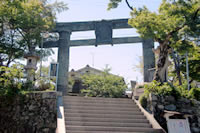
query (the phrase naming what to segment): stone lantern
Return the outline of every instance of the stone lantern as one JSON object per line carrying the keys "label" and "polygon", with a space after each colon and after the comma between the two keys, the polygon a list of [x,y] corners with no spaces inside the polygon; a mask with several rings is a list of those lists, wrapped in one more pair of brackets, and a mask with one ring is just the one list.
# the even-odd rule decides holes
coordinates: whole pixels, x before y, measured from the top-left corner
{"label": "stone lantern", "polygon": [[34,51],[36,50],[30,50],[30,52],[28,52],[28,53],[24,55],[24,59],[25,58],[27,59],[27,63],[25,67],[26,72],[27,76],[26,74],[27,80],[28,81],[34,81],[35,79],[35,72],[37,69],[37,62],[40,58],[40,56]]}

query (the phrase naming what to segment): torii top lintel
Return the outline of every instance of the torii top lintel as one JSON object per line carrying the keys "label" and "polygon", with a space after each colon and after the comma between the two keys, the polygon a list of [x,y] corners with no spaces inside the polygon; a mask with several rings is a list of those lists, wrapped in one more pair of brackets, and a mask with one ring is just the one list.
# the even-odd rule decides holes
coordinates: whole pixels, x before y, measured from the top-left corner
{"label": "torii top lintel", "polygon": [[[115,44],[134,43],[138,43],[142,42],[142,39],[139,37],[127,37],[113,38],[113,29],[119,29],[132,28],[128,23],[128,19],[117,19],[113,20],[106,20],[96,21],[76,22],[60,22],[56,23],[55,29],[51,31],[53,32],[57,32],[59,33],[64,32],[68,32],[85,31],[94,30],[95,31],[96,39],[78,40],[74,40],[70,41],[69,45],[70,47],[75,46],[89,46],[93,45],[95,46],[100,45],[111,44],[111,45]],[[58,41],[50,41],[44,42],[43,47],[43,48],[47,48],[58,47],[59,43],[59,39]]]}
{"label": "torii top lintel", "polygon": [[60,22],[56,23],[56,26],[54,30],[52,31],[55,32],[69,31],[73,32],[78,31],[82,31],[95,30],[96,28],[97,23],[102,23],[106,22],[110,24],[112,27],[112,29],[116,29],[129,28],[133,28],[129,25],[128,24],[128,19],[117,19],[113,20],[109,20],[93,21],[77,22]]}

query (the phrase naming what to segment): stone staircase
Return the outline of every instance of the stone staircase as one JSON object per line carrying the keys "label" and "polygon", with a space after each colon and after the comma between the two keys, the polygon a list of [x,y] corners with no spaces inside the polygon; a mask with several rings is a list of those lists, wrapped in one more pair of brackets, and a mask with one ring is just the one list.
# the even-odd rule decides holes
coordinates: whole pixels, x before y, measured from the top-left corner
{"label": "stone staircase", "polygon": [[95,98],[91,97],[87,98],[85,97],[71,96],[64,96],[64,105],[66,132],[69,133],[162,133],[162,131],[160,130],[153,129],[151,125],[135,103],[130,99],[120,98]]}

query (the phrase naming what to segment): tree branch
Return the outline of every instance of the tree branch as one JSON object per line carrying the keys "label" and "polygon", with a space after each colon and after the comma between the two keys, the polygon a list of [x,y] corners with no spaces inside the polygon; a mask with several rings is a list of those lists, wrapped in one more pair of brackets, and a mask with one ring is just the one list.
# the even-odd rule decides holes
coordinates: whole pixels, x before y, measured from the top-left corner
{"label": "tree branch", "polygon": [[194,14],[193,19],[194,20],[195,20],[197,16],[199,11],[200,11],[200,7],[199,7]]}
{"label": "tree branch", "polygon": [[133,10],[133,7],[131,6],[130,5],[128,1],[129,0],[125,0],[127,5],[130,9],[131,10]]}
{"label": "tree branch", "polygon": [[174,28],[176,29],[168,33],[166,38],[163,43],[163,45],[167,45],[167,44],[174,33],[177,32],[183,28],[185,28],[183,27],[187,24],[184,24],[180,27]]}
{"label": "tree branch", "polygon": [[19,28],[17,28],[17,31],[21,34],[25,41],[27,41],[27,44],[29,42],[26,38],[22,31],[21,32]]}
{"label": "tree branch", "polygon": [[[177,32],[183,28],[188,24],[185,23],[181,26],[176,28],[172,31],[167,34],[166,38],[163,42],[163,43],[161,44],[166,45],[174,33]],[[200,6],[195,12],[193,17],[191,18],[194,20],[195,20],[197,16],[199,11],[200,11]]]}

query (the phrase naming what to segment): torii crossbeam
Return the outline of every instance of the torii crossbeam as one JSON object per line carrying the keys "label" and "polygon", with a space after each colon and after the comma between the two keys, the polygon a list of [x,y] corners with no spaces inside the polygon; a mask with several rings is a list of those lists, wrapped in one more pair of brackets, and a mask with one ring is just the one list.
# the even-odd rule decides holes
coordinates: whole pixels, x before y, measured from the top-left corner
{"label": "torii crossbeam", "polygon": [[[154,48],[154,41],[151,39],[145,39],[145,40],[139,37],[129,37],[113,38],[113,29],[119,29],[132,28],[128,23],[128,19],[117,19],[115,20],[109,20],[95,21],[79,22],[57,23],[56,24],[55,29],[51,32],[55,32],[59,33],[59,40],[57,41],[50,41],[44,42],[43,47],[44,48],[50,48],[57,47],[58,49],[58,60],[59,66],[58,75],[57,90],[64,93],[62,94],[65,95],[67,94],[68,79],[69,59],[69,54],[70,52],[69,47],[82,46],[88,46],[109,45],[119,44],[136,43],[142,43],[143,45],[143,50],[144,72],[144,82],[150,82],[149,76],[150,76],[148,69],[154,68],[155,66],[155,57],[153,51],[152,53],[152,48]],[[70,40],[70,36],[72,32],[83,31],[87,31],[89,30],[93,30],[95,31],[96,39],[78,40]]]}

